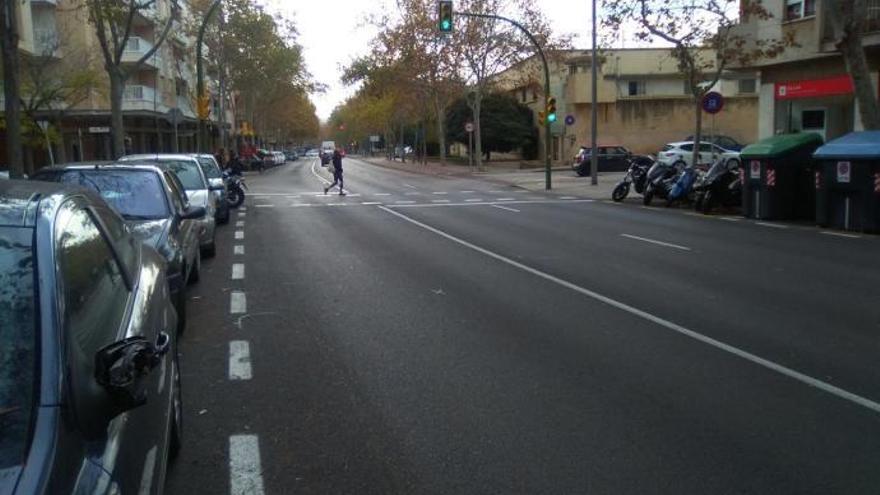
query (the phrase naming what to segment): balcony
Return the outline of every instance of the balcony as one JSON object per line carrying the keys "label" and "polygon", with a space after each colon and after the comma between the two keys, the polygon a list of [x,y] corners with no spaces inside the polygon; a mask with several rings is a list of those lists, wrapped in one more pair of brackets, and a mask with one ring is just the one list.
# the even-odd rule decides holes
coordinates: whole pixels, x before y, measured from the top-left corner
{"label": "balcony", "polygon": [[187,118],[195,119],[196,115],[191,101],[189,97],[185,96],[177,96],[177,108],[181,111],[183,116]]}
{"label": "balcony", "polygon": [[60,45],[58,33],[54,28],[44,29],[38,28],[34,28],[34,51],[36,55],[48,57],[60,57],[59,51]]}
{"label": "balcony", "polygon": [[[149,41],[139,37],[130,37],[123,52],[122,61],[123,64],[134,64],[153,48],[153,44]],[[161,58],[157,52],[143,63],[143,67],[158,69],[161,63]]]}
{"label": "balcony", "polygon": [[123,111],[130,111],[153,112],[165,113],[169,110],[162,102],[162,100],[154,88],[142,85],[126,85],[123,97]]}

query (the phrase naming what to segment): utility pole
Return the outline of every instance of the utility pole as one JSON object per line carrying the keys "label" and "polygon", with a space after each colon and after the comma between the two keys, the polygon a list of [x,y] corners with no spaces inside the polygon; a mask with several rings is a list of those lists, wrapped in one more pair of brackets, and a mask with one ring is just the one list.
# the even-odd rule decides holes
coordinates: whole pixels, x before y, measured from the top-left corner
{"label": "utility pole", "polygon": [[[208,23],[213,14],[218,10],[221,0],[214,0],[203,19],[198,32],[196,51],[197,79],[197,98],[201,107],[202,99],[206,96],[205,92],[203,58],[202,55],[204,34]],[[205,130],[207,117],[200,112],[198,118],[197,151],[201,152],[205,152],[206,140]]]}
{"label": "utility pole", "polygon": [[592,37],[591,72],[591,163],[590,167],[591,173],[591,185],[598,185],[598,159],[597,155],[598,151],[597,138],[597,80],[598,68],[597,51],[596,0],[592,0]]}

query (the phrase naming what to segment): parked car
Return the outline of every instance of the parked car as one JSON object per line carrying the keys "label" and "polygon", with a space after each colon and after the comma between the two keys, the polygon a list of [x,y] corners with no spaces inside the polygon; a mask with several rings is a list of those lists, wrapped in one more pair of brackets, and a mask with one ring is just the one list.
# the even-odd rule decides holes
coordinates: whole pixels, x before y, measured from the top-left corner
{"label": "parked car", "polygon": [[207,213],[202,206],[190,206],[183,188],[176,176],[171,172],[149,164],[101,165],[79,163],[44,168],[35,173],[32,180],[39,181],[60,182],[65,184],[81,186],[96,192],[122,217],[134,236],[157,250],[166,260],[166,278],[178,316],[178,332],[184,332],[186,319],[186,284],[199,280],[201,263],[199,244],[199,232],[201,220]]}
{"label": "parked car", "polygon": [[319,151],[316,149],[310,149],[305,152],[304,156],[309,157],[318,157],[319,155]]}
{"label": "parked car", "polygon": [[202,254],[207,257],[213,257],[216,253],[216,221],[217,199],[214,192],[222,189],[222,185],[210,186],[197,158],[188,155],[154,154],[152,155],[131,155],[122,157],[118,162],[122,163],[135,162],[153,162],[175,174],[183,186],[190,204],[196,206],[205,208],[207,214],[201,219],[200,244]]}
{"label": "parked car", "polygon": [[168,464],[182,446],[182,414],[181,385],[175,328],[176,318],[165,277],[165,263],[158,252],[132,238],[120,217],[99,197],[87,190],[40,182],[15,180],[0,182],[0,237],[5,241],[0,244],[0,324],[4,330],[0,356],[0,478],[0,493],[23,495],[86,493],[145,493],[144,487],[153,486],[151,493],[160,493]]}
{"label": "parked car", "polygon": [[214,156],[209,154],[192,154],[198,160],[203,172],[207,179],[213,195],[215,196],[215,202],[216,206],[215,217],[216,223],[221,224],[228,224],[230,217],[230,210],[226,199],[228,191],[222,175],[222,171]]}
{"label": "parked car", "polygon": [[[623,146],[617,145],[599,145],[597,148],[597,154],[598,168],[600,172],[617,171],[627,171],[630,166],[631,160],[636,159],[645,164],[652,162],[653,158],[640,155],[635,155],[629,150]],[[591,147],[581,146],[572,163],[572,169],[580,176],[589,176],[591,172]]]}
{"label": "parked car", "polygon": [[288,152],[284,152],[285,159],[288,161],[294,161],[298,160],[299,156],[297,152],[295,151],[286,151]]}
{"label": "parked car", "polygon": [[[740,152],[727,150],[707,142],[703,142],[700,146],[699,153],[699,162],[697,165],[707,170],[710,165],[714,163],[720,158],[725,158],[727,162],[731,162],[731,166],[739,166],[740,162]],[[691,165],[693,158],[693,142],[684,142],[678,142],[670,143],[663,147],[659,153],[657,160],[664,163],[671,164],[680,162],[687,166]]]}
{"label": "parked car", "polygon": [[286,158],[284,153],[280,151],[274,151],[272,152],[271,152],[274,159],[274,164],[277,165],[281,165],[285,164],[287,159]]}
{"label": "parked car", "polygon": [[[744,147],[744,145],[740,143],[732,137],[723,135],[704,135],[701,138],[702,142],[707,142],[712,143],[726,150],[733,151],[741,151]],[[688,141],[693,142],[694,136],[692,135],[685,138],[684,141]]]}

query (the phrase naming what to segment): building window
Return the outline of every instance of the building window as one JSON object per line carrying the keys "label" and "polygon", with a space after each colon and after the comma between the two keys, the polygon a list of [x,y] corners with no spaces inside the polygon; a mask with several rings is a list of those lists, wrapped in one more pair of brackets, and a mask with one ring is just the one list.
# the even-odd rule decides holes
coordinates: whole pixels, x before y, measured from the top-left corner
{"label": "building window", "polygon": [[743,94],[754,94],[756,91],[756,79],[742,79],[738,81],[738,93]]}
{"label": "building window", "polygon": [[570,64],[568,67],[569,71],[570,74],[574,74],[578,73],[578,65],[574,64]]}
{"label": "building window", "polygon": [[807,17],[815,16],[815,0],[786,0],[785,20],[795,20]]}
{"label": "building window", "polygon": [[645,81],[628,81],[627,96],[637,96],[646,94],[645,87]]}

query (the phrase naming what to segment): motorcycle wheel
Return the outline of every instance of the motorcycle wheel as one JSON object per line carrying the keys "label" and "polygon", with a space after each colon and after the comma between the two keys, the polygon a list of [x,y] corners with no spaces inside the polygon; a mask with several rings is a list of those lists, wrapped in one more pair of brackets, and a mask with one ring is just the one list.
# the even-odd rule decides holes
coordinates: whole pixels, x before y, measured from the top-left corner
{"label": "motorcycle wheel", "polygon": [[714,197],[711,190],[705,191],[699,211],[704,214],[710,214],[713,207]]}
{"label": "motorcycle wheel", "polygon": [[623,182],[618,184],[612,192],[612,198],[614,202],[620,202],[625,199],[628,195],[629,191],[629,184]]}
{"label": "motorcycle wheel", "polygon": [[244,193],[237,189],[231,189],[227,195],[227,202],[231,208],[237,208],[243,203],[244,199]]}
{"label": "motorcycle wheel", "polygon": [[643,203],[646,207],[650,205],[654,195],[654,188],[652,184],[647,184],[643,197]]}

